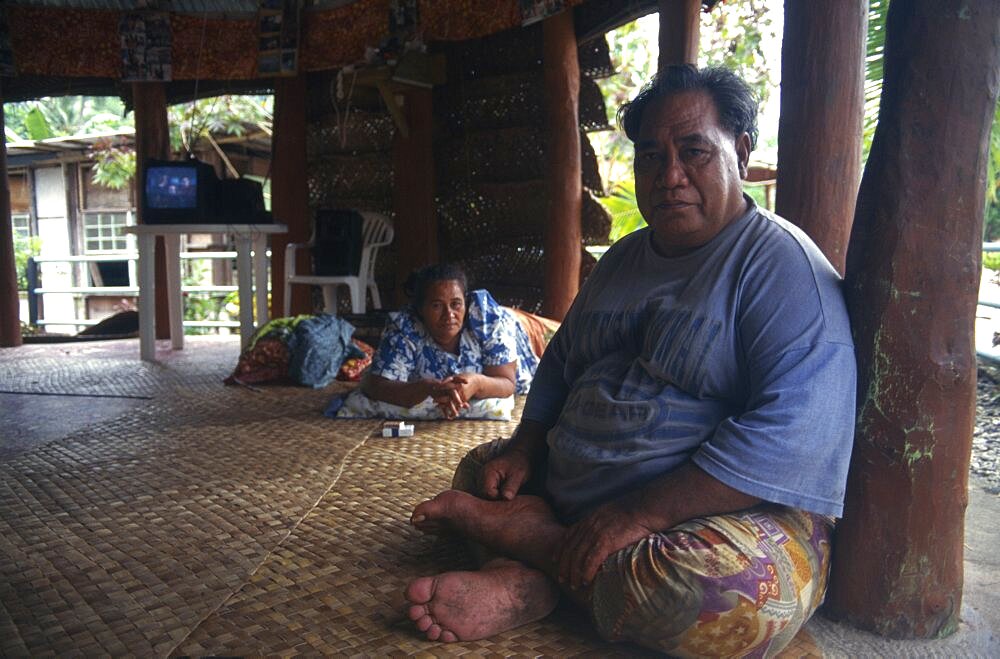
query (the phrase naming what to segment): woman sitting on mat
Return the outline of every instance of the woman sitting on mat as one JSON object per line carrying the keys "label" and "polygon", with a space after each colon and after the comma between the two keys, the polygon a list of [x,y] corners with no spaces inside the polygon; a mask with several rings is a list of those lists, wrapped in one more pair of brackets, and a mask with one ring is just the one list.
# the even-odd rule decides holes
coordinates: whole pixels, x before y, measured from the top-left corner
{"label": "woman sitting on mat", "polygon": [[427,266],[409,276],[404,288],[412,303],[408,309],[390,314],[390,321],[358,392],[352,393],[336,416],[384,416],[392,418],[509,418],[513,407],[513,394],[527,392],[538,362],[531,340],[512,310],[501,307],[486,290],[467,291],[467,278],[459,267],[448,264]]}

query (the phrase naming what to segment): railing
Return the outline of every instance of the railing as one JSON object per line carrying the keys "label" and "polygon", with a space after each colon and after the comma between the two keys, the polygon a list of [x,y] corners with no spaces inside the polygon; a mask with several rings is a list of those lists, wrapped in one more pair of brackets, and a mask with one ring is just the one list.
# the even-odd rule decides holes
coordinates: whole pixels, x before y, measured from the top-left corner
{"label": "railing", "polygon": [[[103,295],[137,296],[139,291],[136,281],[136,263],[139,257],[134,251],[120,254],[106,255],[81,255],[50,257],[33,257],[28,259],[27,268],[29,322],[35,326],[60,325],[83,327],[95,325],[99,320],[75,318],[71,319],[54,319],[38,317],[39,300],[46,294]],[[128,261],[129,286],[49,286],[40,285],[40,263],[67,263],[71,264]],[[228,294],[239,289],[234,285],[181,285],[182,293],[213,294]],[[203,252],[180,252],[180,259],[188,260],[236,259],[236,251],[207,251]],[[183,320],[183,327],[224,328],[236,328],[240,326],[239,320]]]}

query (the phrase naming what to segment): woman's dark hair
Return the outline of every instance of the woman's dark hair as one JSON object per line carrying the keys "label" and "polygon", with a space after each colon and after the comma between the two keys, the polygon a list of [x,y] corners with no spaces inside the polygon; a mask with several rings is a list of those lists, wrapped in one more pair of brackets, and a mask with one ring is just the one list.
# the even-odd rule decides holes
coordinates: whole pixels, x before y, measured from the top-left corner
{"label": "woman's dark hair", "polygon": [[755,147],[758,134],[757,122],[758,102],[752,90],[741,78],[726,68],[716,67],[698,69],[692,65],[674,65],[660,71],[644,86],[633,100],[622,105],[617,114],[619,124],[632,142],[637,140],[644,110],[653,101],[675,94],[687,91],[705,91],[712,97],[717,110],[721,126],[737,138],[745,132],[750,136],[751,150]]}
{"label": "woman's dark hair", "polygon": [[434,282],[441,281],[454,280],[458,282],[464,294],[468,292],[468,285],[465,273],[459,266],[448,263],[441,263],[427,266],[413,272],[408,276],[403,285],[404,293],[410,298],[412,307],[417,311],[423,306],[428,286]]}

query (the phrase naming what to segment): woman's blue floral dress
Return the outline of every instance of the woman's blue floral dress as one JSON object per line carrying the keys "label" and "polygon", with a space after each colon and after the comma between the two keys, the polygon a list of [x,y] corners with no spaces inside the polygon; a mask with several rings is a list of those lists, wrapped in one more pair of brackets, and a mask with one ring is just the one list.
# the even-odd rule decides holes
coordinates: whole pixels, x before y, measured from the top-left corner
{"label": "woman's blue floral dress", "polygon": [[517,361],[516,392],[520,394],[527,393],[539,360],[532,352],[528,336],[512,314],[498,304],[486,290],[479,289],[469,292],[466,319],[460,338],[458,355],[451,354],[437,346],[416,314],[408,310],[390,313],[390,320],[371,364],[370,372],[392,381],[407,382],[427,378],[441,379],[459,373],[481,373],[484,366],[499,365]]}

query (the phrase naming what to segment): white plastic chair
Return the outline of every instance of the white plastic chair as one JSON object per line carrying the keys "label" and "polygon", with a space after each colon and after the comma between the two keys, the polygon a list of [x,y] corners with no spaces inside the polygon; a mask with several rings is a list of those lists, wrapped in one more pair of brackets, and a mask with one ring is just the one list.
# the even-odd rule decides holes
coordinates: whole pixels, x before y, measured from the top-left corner
{"label": "white plastic chair", "polygon": [[375,308],[381,308],[380,295],[374,278],[375,262],[379,248],[392,242],[394,230],[389,218],[379,213],[360,211],[363,218],[363,245],[358,276],[332,276],[296,275],[296,252],[300,249],[313,247],[315,243],[315,232],[308,243],[293,243],[286,246],[285,260],[284,317],[290,314],[291,284],[302,284],[322,286],[325,312],[337,313],[337,287],[346,284],[350,293],[352,313],[360,314],[366,311],[366,291],[370,293]]}

